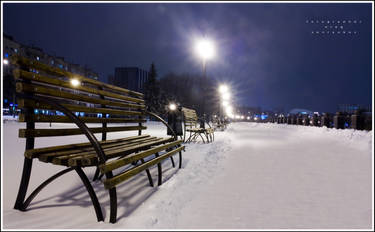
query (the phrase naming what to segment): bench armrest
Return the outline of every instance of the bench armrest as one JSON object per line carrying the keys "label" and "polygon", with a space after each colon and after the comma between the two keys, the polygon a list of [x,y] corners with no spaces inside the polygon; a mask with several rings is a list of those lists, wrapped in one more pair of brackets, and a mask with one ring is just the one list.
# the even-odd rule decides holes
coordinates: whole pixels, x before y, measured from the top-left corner
{"label": "bench armrest", "polygon": [[84,133],[90,142],[97,154],[100,161],[100,163],[105,163],[106,159],[104,152],[100,144],[94,135],[89,129],[83,121],[81,120],[69,110],[65,107],[58,103],[47,98],[43,98],[38,96],[33,95],[29,95],[18,93],[16,95],[22,98],[27,98],[47,103],[48,104],[55,107],[60,111],[64,113],[67,117],[71,119],[73,123],[75,123]]}
{"label": "bench armrest", "polygon": [[144,112],[149,115],[154,117],[160,121],[169,129],[171,130],[169,131],[172,131],[174,139],[177,140],[177,136],[175,132],[173,130],[168,124],[168,123],[159,116],[154,113],[147,111]]}

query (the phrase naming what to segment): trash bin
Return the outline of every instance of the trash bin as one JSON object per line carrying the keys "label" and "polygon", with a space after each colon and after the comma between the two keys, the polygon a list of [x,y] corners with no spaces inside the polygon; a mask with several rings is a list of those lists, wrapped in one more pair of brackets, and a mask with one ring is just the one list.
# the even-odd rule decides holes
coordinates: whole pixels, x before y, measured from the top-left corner
{"label": "trash bin", "polygon": [[[179,107],[175,110],[169,110],[168,113],[168,124],[173,130],[176,134],[177,136],[181,136],[183,135],[182,124],[183,118],[181,109],[183,108]],[[167,131],[167,135],[173,135],[173,133],[168,127]]]}
{"label": "trash bin", "polygon": [[201,117],[199,120],[200,127],[201,129],[205,129],[205,114],[202,119]]}

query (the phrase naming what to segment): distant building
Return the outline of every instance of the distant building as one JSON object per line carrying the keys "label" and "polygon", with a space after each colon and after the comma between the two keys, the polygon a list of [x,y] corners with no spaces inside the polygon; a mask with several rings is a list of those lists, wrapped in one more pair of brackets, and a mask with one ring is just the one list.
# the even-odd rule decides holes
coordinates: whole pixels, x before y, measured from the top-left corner
{"label": "distant building", "polygon": [[144,92],[145,83],[148,81],[148,71],[143,70],[137,67],[119,67],[115,68],[115,73],[113,77],[109,77],[109,83],[120,87],[139,92]]}
{"label": "distant building", "polygon": [[[64,60],[64,58],[51,55],[46,53],[40,48],[34,46],[30,46],[24,45],[14,40],[13,37],[5,34],[3,34],[3,68],[4,72],[3,81],[3,93],[4,107],[9,107],[10,104],[16,104],[15,93],[14,78],[12,73],[14,68],[9,59],[13,54],[18,54],[31,59],[56,67],[60,68],[73,73],[97,80],[99,76],[96,72],[84,66],[78,64],[70,63]],[[34,72],[38,72],[38,70],[31,70]]]}
{"label": "distant building", "polygon": [[289,114],[300,114],[313,115],[314,113],[313,111],[306,109],[295,108],[295,109],[290,110]]}
{"label": "distant building", "polygon": [[338,107],[338,111],[346,113],[350,113],[351,114],[355,112],[357,110],[361,110],[369,112],[373,111],[372,110],[370,105],[368,106],[364,106],[357,104],[340,104]]}

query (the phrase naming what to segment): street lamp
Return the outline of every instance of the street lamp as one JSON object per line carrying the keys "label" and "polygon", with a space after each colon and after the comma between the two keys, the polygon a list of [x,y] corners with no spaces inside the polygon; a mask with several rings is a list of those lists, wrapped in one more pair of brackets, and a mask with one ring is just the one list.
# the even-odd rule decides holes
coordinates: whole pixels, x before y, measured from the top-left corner
{"label": "street lamp", "polygon": [[[206,79],[206,64],[207,60],[211,59],[214,57],[215,53],[215,48],[214,43],[210,40],[206,38],[201,38],[203,39],[197,40],[195,46],[195,50],[198,56],[202,59],[203,69],[203,78]],[[205,117],[205,101],[203,101],[202,111],[203,111],[203,125],[204,127]],[[207,90],[203,89],[203,93],[207,92],[205,91]],[[205,99],[205,96],[203,96],[203,99]],[[204,85],[202,85],[203,87],[204,89]]]}
{"label": "street lamp", "polygon": [[223,84],[219,86],[219,92],[222,94],[224,94],[228,92],[229,90],[228,86],[224,84]]}
{"label": "street lamp", "polygon": [[230,94],[231,93],[227,92],[223,94],[222,95],[222,99],[226,101],[228,101],[230,98]]}
{"label": "street lamp", "polygon": [[223,116],[223,112],[222,107],[226,107],[229,106],[229,101],[230,97],[229,88],[227,85],[223,84],[221,84],[218,89],[218,90],[220,94],[220,106],[219,111],[220,109],[220,115]]}
{"label": "street lamp", "polygon": [[229,106],[229,102],[227,101],[223,101],[222,104],[222,106],[226,107]]}
{"label": "street lamp", "polygon": [[205,79],[206,77],[206,61],[213,58],[215,54],[215,52],[214,43],[210,40],[206,38],[197,41],[195,49],[199,57],[202,59],[203,63],[203,73]]}
{"label": "street lamp", "polygon": [[8,65],[9,63],[8,59],[4,59],[3,62],[4,65]]}
{"label": "street lamp", "polygon": [[75,87],[76,87],[80,85],[81,84],[79,80],[77,79],[71,79],[70,82],[74,88]]}
{"label": "street lamp", "polygon": [[169,110],[171,111],[175,111],[177,108],[176,104],[172,103],[170,104],[169,105]]}

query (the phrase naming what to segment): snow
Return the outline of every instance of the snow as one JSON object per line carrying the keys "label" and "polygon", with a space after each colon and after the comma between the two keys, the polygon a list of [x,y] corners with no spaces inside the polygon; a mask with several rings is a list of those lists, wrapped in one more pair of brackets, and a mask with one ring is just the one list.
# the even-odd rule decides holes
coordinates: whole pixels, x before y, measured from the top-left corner
{"label": "snow", "polygon": [[[61,177],[51,184],[38,195],[31,204],[27,212],[21,212],[13,209],[22,170],[25,139],[18,138],[18,130],[25,124],[7,120],[3,124],[2,187],[2,225],[4,229],[99,229],[103,230],[124,229],[326,229],[373,229],[372,142],[372,132],[348,129],[344,130],[279,124],[231,123],[226,131],[215,132],[215,141],[209,144],[195,143],[186,144],[186,150],[183,154],[183,169],[173,168],[169,159],[163,163],[163,185],[150,188],[145,172],[140,174],[118,187],[118,223],[109,224],[109,200],[108,193],[100,182],[94,182],[93,186],[99,198],[105,218],[105,222],[98,223],[90,200],[87,193],[76,174],[72,172]],[[35,159],[29,189],[33,190],[43,180],[62,169],[58,166],[42,163]],[[68,136],[63,139],[49,138],[36,139],[36,147],[86,141],[83,136]],[[161,123],[147,122],[149,134],[166,137],[166,129]],[[109,138],[117,138],[135,133],[127,132],[118,132]],[[157,182],[157,167],[151,169],[155,186]],[[84,168],[90,179],[94,174],[95,168]],[[59,127],[72,127],[67,124],[52,124]],[[179,156],[174,156],[177,163]]]}

